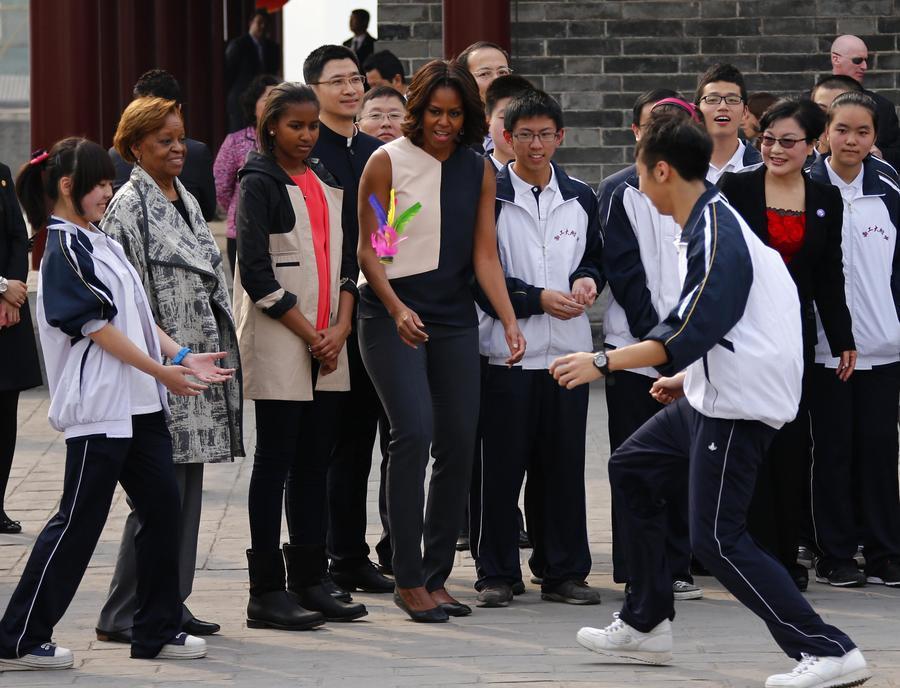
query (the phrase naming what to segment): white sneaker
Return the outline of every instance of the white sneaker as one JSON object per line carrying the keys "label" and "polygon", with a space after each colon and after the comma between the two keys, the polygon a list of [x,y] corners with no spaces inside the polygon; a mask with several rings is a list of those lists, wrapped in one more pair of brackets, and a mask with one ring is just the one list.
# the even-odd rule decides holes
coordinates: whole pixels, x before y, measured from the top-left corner
{"label": "white sneaker", "polygon": [[673,598],[676,600],[686,600],[701,599],[703,596],[703,591],[699,586],[684,580],[675,580],[673,583]]}
{"label": "white sneaker", "polygon": [[800,663],[789,673],[770,676],[765,683],[766,688],[846,688],[860,685],[872,676],[859,649],[855,649],[839,657],[820,657],[803,653]]}
{"label": "white sneaker", "polygon": [[671,623],[667,618],[648,633],[641,632],[630,626],[619,618],[619,613],[614,613],[615,621],[604,629],[584,627],[577,634],[577,642],[587,649],[604,655],[632,659],[652,664],[667,664],[671,659],[672,640]]}
{"label": "white sneaker", "polygon": [[29,670],[46,670],[67,669],[72,667],[74,662],[73,653],[68,649],[58,646],[51,642],[42,644],[24,656],[10,659],[0,658],[0,669],[7,668],[15,668]]}
{"label": "white sneaker", "polygon": [[156,657],[158,659],[196,659],[205,657],[207,653],[207,644],[204,639],[181,632],[174,637],[169,643],[165,644]]}

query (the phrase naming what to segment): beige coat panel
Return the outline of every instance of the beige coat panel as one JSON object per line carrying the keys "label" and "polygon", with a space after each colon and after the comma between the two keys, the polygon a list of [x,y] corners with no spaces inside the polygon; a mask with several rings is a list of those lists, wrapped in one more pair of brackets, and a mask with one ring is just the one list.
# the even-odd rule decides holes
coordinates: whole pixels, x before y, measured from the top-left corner
{"label": "beige coat panel", "polygon": [[[254,304],[242,287],[239,272],[236,268],[234,282],[234,306],[238,338],[242,359],[244,394],[246,399],[309,401],[313,399],[311,379],[311,356],[304,341],[279,321],[270,317]],[[315,324],[317,311],[318,276],[309,217],[304,198],[298,186],[289,186],[288,192],[296,219],[294,228],[289,233],[269,235],[270,253],[275,277],[283,289],[297,296],[297,307],[305,318]],[[329,210],[330,244],[331,325],[336,324],[340,295],[340,276],[343,234],[341,223],[342,190],[331,187],[320,181]],[[326,376],[319,375],[315,389],[319,391],[349,391],[350,385],[346,345],[339,354],[337,370]]]}

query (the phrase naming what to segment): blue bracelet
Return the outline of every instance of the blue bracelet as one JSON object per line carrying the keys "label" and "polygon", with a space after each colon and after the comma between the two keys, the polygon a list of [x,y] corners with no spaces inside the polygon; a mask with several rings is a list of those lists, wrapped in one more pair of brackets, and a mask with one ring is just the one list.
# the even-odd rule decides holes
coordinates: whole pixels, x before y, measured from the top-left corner
{"label": "blue bracelet", "polygon": [[191,353],[191,349],[188,347],[184,347],[179,350],[177,355],[171,360],[172,365],[180,365],[185,357],[190,353]]}

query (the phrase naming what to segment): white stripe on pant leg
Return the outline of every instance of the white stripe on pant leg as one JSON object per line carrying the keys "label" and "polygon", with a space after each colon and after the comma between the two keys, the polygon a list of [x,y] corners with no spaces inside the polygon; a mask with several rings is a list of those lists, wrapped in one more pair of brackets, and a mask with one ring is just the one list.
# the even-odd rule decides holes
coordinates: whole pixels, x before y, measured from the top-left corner
{"label": "white stripe on pant leg", "polygon": [[810,447],[810,479],[809,483],[810,495],[810,513],[813,532],[813,539],[819,552],[823,552],[823,549],[819,542],[815,516],[815,501],[814,482],[815,462],[815,443],[813,431],[813,424],[811,411],[808,411],[808,420]]}
{"label": "white stripe on pant leg", "polygon": [[722,468],[713,534],[719,550],[720,557],[729,564],[780,624],[792,629],[806,638],[820,638],[832,642],[840,649],[842,654],[846,654],[848,650],[835,640],[819,634],[813,635],[806,634],[794,625],[784,621],[778,616],[769,604],[732,561],[725,556],[718,535],[719,514],[724,486],[724,480],[728,457],[736,422],[732,420],[732,426],[726,447]]}
{"label": "white stripe on pant leg", "polygon": [[[25,635],[32,611],[48,568],[57,550],[71,523],[75,508],[83,474],[89,440],[85,440],[85,446],[77,483],[68,520],[43,569],[25,620],[22,632],[17,641],[16,646],[16,656],[20,657],[19,650],[20,644]],[[49,637],[46,642],[50,641]]]}

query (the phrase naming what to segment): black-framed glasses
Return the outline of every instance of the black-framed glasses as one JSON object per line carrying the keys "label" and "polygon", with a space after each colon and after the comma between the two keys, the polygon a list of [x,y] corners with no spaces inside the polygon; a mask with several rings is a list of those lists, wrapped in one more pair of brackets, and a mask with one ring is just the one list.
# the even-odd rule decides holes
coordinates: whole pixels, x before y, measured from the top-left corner
{"label": "black-framed glasses", "polygon": [[522,143],[531,143],[535,138],[539,138],[542,143],[550,143],[557,139],[559,135],[559,131],[547,131],[537,132],[525,131],[523,132],[517,132],[510,134],[514,139]]}
{"label": "black-framed glasses", "polygon": [[[869,58],[868,56],[856,56],[854,57],[848,58],[851,62],[853,64],[858,66],[864,62],[868,62]],[[834,52],[833,55],[840,57],[846,57],[838,53]]]}
{"label": "black-framed glasses", "polygon": [[700,97],[700,101],[708,105],[720,105],[723,101],[728,105],[738,105],[743,103],[743,98],[738,95],[726,95],[724,96],[716,94]]}
{"label": "black-framed glasses", "polygon": [[362,87],[366,84],[366,77],[362,75],[355,75],[350,77],[336,78],[326,81],[314,82],[310,82],[309,85],[323,85],[335,89],[343,88],[344,86],[348,85],[355,88]]}
{"label": "black-framed glasses", "polygon": [[770,135],[762,135],[760,139],[761,146],[766,147],[774,146],[776,143],[784,149],[790,149],[799,143],[806,143],[807,139],[801,139],[781,137],[777,138]]}

